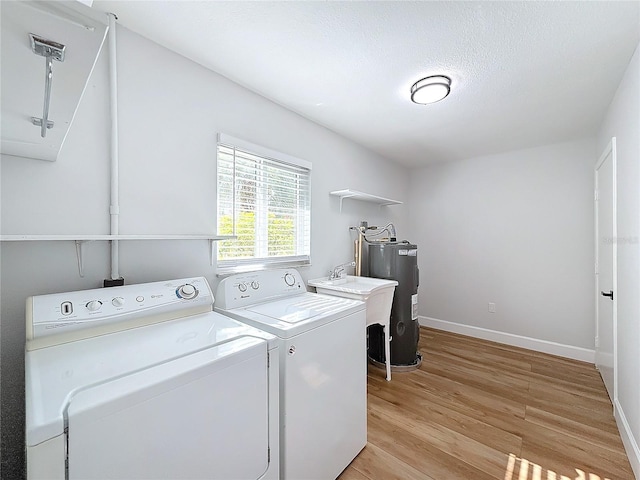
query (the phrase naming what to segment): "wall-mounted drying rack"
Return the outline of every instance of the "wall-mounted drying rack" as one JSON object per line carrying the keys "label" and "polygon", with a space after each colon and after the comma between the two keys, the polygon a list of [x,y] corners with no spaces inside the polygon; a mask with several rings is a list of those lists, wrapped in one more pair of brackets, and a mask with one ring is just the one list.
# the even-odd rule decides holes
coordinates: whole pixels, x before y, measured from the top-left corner
{"label": "wall-mounted drying rack", "polygon": [[190,235],[112,235],[106,234],[104,235],[0,235],[0,241],[24,242],[27,241],[74,241],[76,246],[76,253],[79,276],[84,277],[83,262],[83,247],[86,242],[93,241],[148,240],[208,240],[210,245],[209,251],[210,255],[210,265],[214,266],[215,257],[214,242],[238,238],[235,236]]}
{"label": "wall-mounted drying rack", "polygon": [[[88,6],[89,1],[66,0],[44,1],[35,0],[17,1],[1,1],[0,30],[2,34],[2,100],[0,104],[0,115],[2,122],[0,141],[0,154],[28,159],[29,165],[33,159],[55,162],[72,128],[83,97],[91,90],[89,83],[94,68],[101,64],[101,53],[106,42],[108,20],[104,12]],[[43,62],[45,73],[44,80],[42,73]]]}
{"label": "wall-mounted drying rack", "polygon": [[53,60],[63,62],[65,55],[65,45],[49,40],[43,38],[33,34],[29,34],[30,41],[32,50],[34,54],[45,57],[45,82],[44,99],[43,114],[42,118],[31,117],[31,120],[34,125],[41,127],[41,137],[46,138],[46,131],[54,126],[54,122],[48,119],[51,96],[52,81],[53,73]]}
{"label": "wall-mounted drying rack", "polygon": [[368,202],[378,204],[379,206],[390,205],[399,205],[403,203],[402,201],[395,200],[350,189],[346,189],[342,190],[338,190],[330,192],[330,195],[340,197],[340,212],[342,212],[342,204],[344,199],[350,199]]}

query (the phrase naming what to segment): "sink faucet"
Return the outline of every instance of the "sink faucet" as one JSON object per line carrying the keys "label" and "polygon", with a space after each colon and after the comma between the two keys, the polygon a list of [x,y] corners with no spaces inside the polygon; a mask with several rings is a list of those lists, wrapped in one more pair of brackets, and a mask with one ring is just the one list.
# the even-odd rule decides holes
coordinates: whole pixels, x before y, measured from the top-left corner
{"label": "sink faucet", "polygon": [[348,267],[355,267],[355,261],[350,261],[352,262],[348,262],[335,266],[331,272],[330,273],[329,280],[333,280],[340,279],[344,278],[346,276],[345,272],[345,268]]}

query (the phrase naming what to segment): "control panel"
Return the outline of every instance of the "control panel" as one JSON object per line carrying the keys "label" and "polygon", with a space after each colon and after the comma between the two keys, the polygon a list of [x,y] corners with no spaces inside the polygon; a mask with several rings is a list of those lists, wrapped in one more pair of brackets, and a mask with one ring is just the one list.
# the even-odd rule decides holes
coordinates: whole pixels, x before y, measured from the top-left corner
{"label": "control panel", "polygon": [[216,294],[216,307],[222,309],[240,308],[283,296],[288,296],[306,292],[306,286],[299,272],[295,269],[290,268],[259,271],[232,275],[222,280],[218,286]]}
{"label": "control panel", "polygon": [[[26,321],[27,349],[29,342],[49,336],[55,336],[100,327],[103,333],[132,328],[131,324],[148,324],[212,310],[214,298],[207,280],[203,277],[197,277],[159,282],[149,283],[28,297],[27,302],[27,316]],[[49,345],[69,341],[67,338],[59,342],[48,342]],[[91,335],[81,335],[84,339]]]}

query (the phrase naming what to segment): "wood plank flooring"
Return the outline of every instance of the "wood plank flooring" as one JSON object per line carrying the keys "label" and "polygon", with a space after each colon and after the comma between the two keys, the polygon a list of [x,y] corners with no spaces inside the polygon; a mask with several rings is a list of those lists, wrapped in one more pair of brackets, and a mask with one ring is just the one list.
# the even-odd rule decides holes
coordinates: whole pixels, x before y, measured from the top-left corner
{"label": "wood plank flooring", "polygon": [[633,480],[634,476],[624,450],[612,413],[612,407],[599,374],[593,365],[518,348],[422,327],[419,348],[424,358],[420,369],[404,373],[393,373],[391,383],[385,380],[383,371],[370,366],[368,377],[368,445],[340,476],[339,480],[491,480]]}

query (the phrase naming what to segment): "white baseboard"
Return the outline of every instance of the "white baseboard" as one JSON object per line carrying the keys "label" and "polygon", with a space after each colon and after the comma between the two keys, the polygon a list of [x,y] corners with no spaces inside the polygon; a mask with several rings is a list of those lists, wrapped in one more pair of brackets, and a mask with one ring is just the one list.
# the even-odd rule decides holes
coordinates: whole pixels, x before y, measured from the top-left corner
{"label": "white baseboard", "polygon": [[640,479],[640,449],[627,420],[621,405],[617,398],[614,402],[614,414],[619,431],[628,457],[636,479]]}
{"label": "white baseboard", "polygon": [[591,363],[595,363],[595,350],[592,350],[574,346],[507,333],[437,319],[429,317],[419,316],[419,321],[420,325],[450,332],[519,347]]}

